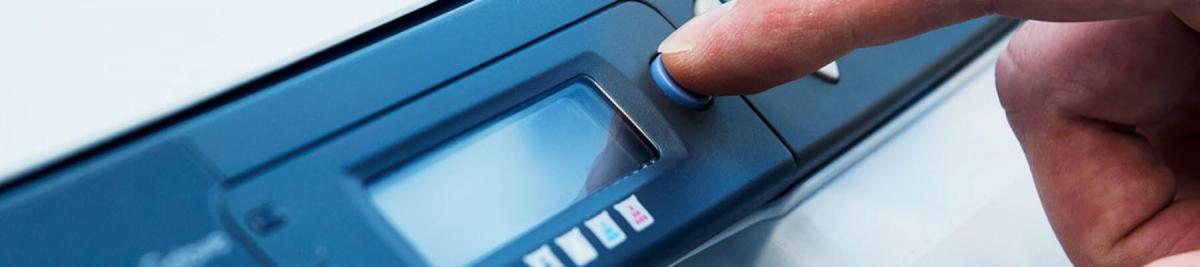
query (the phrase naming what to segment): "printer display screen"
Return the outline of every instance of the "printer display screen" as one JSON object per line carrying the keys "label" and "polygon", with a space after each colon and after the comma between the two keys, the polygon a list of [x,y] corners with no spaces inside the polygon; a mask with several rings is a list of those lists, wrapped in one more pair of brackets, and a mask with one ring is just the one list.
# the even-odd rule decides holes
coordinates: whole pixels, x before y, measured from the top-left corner
{"label": "printer display screen", "polygon": [[436,266],[465,265],[490,252],[567,208],[576,201],[648,165],[656,154],[638,131],[590,84],[581,82],[569,85],[514,112],[485,124],[435,148],[368,186],[372,201],[387,220],[427,261]]}

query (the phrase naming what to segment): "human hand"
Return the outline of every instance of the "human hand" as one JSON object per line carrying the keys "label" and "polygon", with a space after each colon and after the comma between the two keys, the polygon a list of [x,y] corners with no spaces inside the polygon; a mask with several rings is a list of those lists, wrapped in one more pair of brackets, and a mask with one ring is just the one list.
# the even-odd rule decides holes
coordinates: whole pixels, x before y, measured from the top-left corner
{"label": "human hand", "polygon": [[1065,0],[744,0],[735,5],[726,4],[688,22],[660,46],[665,66],[678,83],[689,90],[712,95],[749,94],[804,76],[855,48],[888,43],[940,27],[991,13],[1023,18],[1074,23],[1029,22],[1016,34],[997,68],[997,85],[1012,126],[1025,151],[1051,224],[1072,261],[1079,265],[1142,265],[1162,257],[1200,249],[1200,158],[1200,33],[1200,0],[1145,0],[1123,1]]}

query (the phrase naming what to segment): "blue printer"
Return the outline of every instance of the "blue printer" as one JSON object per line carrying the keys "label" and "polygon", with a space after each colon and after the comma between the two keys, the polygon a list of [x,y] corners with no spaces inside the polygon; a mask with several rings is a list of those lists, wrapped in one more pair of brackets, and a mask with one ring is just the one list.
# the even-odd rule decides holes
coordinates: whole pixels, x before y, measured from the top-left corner
{"label": "blue printer", "polygon": [[0,185],[0,266],[409,266],[508,265],[552,266],[667,265],[726,227],[804,181],[806,177],[930,89],[1016,25],[1014,20],[990,16],[893,44],[855,51],[839,60],[840,81],[804,78],[759,95],[718,97],[703,111],[684,108],[659,91],[649,73],[657,44],[693,14],[691,0],[614,1],[610,0],[443,0],[161,120]]}

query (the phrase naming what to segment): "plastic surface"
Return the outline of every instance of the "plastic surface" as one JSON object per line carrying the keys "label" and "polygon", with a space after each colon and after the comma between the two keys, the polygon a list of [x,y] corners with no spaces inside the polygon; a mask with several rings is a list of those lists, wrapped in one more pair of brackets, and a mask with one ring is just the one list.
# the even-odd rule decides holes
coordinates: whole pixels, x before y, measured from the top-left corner
{"label": "plastic surface", "polygon": [[665,18],[673,25],[677,27],[681,26],[689,20],[695,15],[694,10],[694,0],[645,0],[644,3],[653,7]]}
{"label": "plastic surface", "polygon": [[57,160],[105,142],[215,96],[228,92],[232,87],[318,52],[430,3],[433,0],[351,0],[347,1],[237,0],[190,1],[112,0],[96,6],[92,0],[63,0],[59,1],[32,1],[0,7],[0,28],[5,40],[0,51],[0,73],[4,73],[0,96],[0,184]]}
{"label": "plastic surface", "polygon": [[244,266],[257,264],[247,249],[239,240],[238,233],[225,230],[220,214],[213,206],[212,192],[217,189],[218,178],[195,157],[185,143],[166,140],[163,144],[128,149],[108,159],[95,161],[55,177],[28,184],[19,190],[9,190],[0,195],[0,266]]}
{"label": "plastic surface", "polygon": [[[212,232],[225,233],[239,244],[211,262],[221,265],[245,265],[252,254],[265,265],[408,266],[430,264],[402,233],[396,231],[370,202],[367,185],[444,142],[497,119],[554,88],[581,79],[593,82],[660,154],[656,162],[596,192],[490,252],[476,263],[491,265],[519,264],[525,255],[547,245],[559,259],[568,259],[554,240],[601,213],[624,216],[615,204],[635,196],[654,224],[636,230],[624,219],[615,220],[627,237],[618,247],[598,249],[593,265],[658,265],[670,262],[787,189],[956,67],[954,59],[972,55],[970,35],[990,29],[988,22],[957,25],[952,34],[909,44],[924,53],[889,50],[874,56],[899,62],[871,62],[876,68],[866,76],[844,61],[842,85],[872,77],[885,82],[832,95],[799,96],[797,92],[822,91],[824,87],[784,87],[779,100],[718,96],[704,113],[681,108],[660,91],[649,71],[655,48],[679,23],[673,14],[691,13],[691,1],[677,8],[655,10],[640,2],[531,0],[527,1],[437,1],[408,24],[389,26],[277,73],[245,84],[234,94],[134,132],[107,145],[4,186],[0,195],[1,244],[18,246],[0,253],[27,253],[0,259],[0,265],[74,264],[75,259],[122,265],[145,250],[169,256],[171,248],[209,239]],[[798,125],[811,121],[819,124],[808,131]],[[595,247],[595,236],[584,230],[584,237]],[[668,2],[654,1],[661,9]]]}
{"label": "plastic surface", "polygon": [[662,91],[666,95],[676,103],[693,110],[702,110],[712,103],[713,97],[690,92],[675,82],[664,66],[661,55],[656,55],[651,64],[650,73],[656,84]]}
{"label": "plastic surface", "polygon": [[540,36],[569,24],[611,2],[607,0],[574,0],[570,1],[471,1],[422,23],[395,33],[306,72],[290,77],[192,123],[195,127],[187,134],[226,176],[235,177],[345,127],[349,127],[363,118],[420,96],[442,83],[489,61],[505,55]]}

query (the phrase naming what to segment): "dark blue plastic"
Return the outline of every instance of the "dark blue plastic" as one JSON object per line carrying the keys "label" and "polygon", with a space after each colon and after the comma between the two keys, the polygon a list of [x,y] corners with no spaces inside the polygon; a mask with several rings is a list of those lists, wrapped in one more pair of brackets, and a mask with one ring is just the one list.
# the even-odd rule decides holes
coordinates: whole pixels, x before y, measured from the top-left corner
{"label": "dark blue plastic", "polygon": [[183,142],[167,141],[163,144],[130,148],[106,161],[93,162],[56,177],[28,184],[19,191],[7,191],[0,200],[0,266],[248,266],[256,263],[235,232],[227,231],[222,225],[220,213],[212,207],[212,192],[220,180]]}
{"label": "dark blue plastic", "polygon": [[662,62],[662,56],[660,54],[655,56],[650,68],[650,72],[657,86],[670,98],[676,103],[693,110],[701,110],[707,107],[713,100],[712,96],[698,94],[685,89],[674,81]]}

